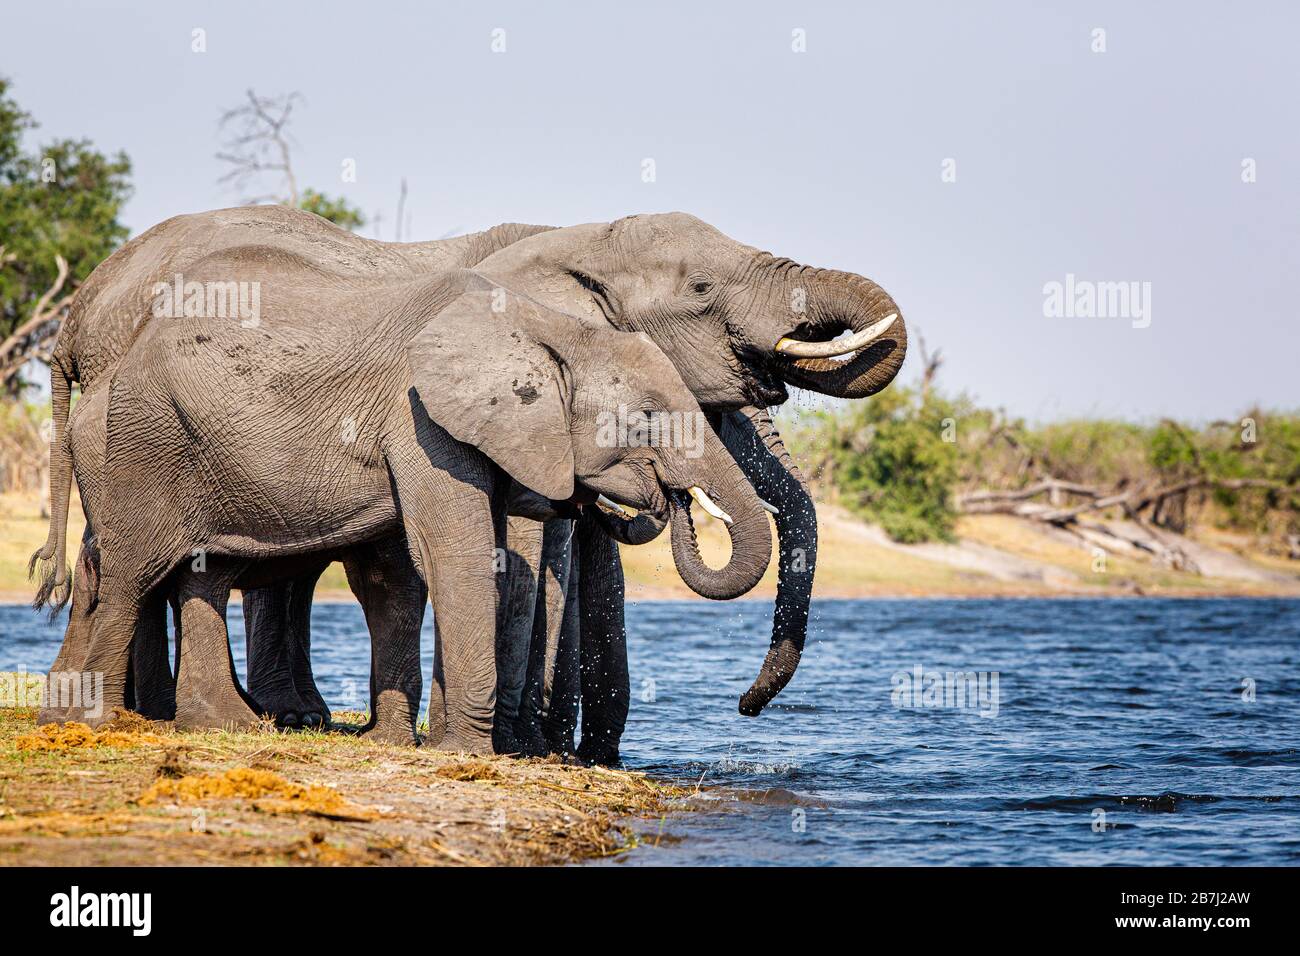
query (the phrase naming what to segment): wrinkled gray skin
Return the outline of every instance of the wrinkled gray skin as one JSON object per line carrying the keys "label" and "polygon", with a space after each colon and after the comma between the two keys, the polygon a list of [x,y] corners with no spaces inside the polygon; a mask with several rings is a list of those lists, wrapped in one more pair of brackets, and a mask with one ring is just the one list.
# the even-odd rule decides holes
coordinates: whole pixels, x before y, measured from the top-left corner
{"label": "wrinkled gray skin", "polygon": [[[51,364],[52,418],[50,489],[52,516],[48,540],[31,562],[45,567],[35,604],[60,606],[71,594],[66,568],[66,524],[72,478],[72,461],[67,439],[71,387],[80,383],[83,402],[99,385],[107,386],[118,363],[150,316],[152,282],[168,282],[204,257],[235,247],[262,247],[271,254],[281,251],[310,257],[326,279],[369,277],[375,283],[403,277],[412,278],[470,266],[518,239],[551,228],[513,223],[453,239],[411,243],[384,243],[355,236],[314,215],[278,206],[249,206],[170,218],[130,241],[96,269],[81,286],[61,330]],[[312,679],[307,654],[307,610],[318,573],[309,571],[303,577],[243,593],[249,639],[250,689],[262,708],[284,726],[317,725],[328,720],[328,711]],[[59,661],[79,658],[84,652],[84,627],[73,627],[71,620]],[[83,570],[96,562],[86,557],[78,561]],[[80,622],[84,617],[74,606],[73,617]]]}
{"label": "wrinkled gray skin", "polygon": [[[885,336],[844,363],[825,359],[792,360],[773,351],[780,336],[824,341],[846,328],[858,329],[898,309],[879,287],[855,275],[801,267],[734,242],[690,216],[676,215],[639,217],[530,235],[487,258],[499,275],[531,277],[546,287],[532,292],[589,322],[644,330],[663,347],[706,409],[727,419],[721,434],[742,452],[739,460],[760,492],[780,508],[782,580],[769,655],[774,679],[756,685],[742,702],[742,711],[754,714],[790,677],[802,646],[815,559],[816,529],[811,504],[762,408],[784,398],[784,382],[834,395],[857,398],[883,388],[896,373],[905,353],[905,330],[900,320]],[[585,616],[592,627],[607,626],[609,633],[595,633],[587,644],[622,655],[622,604],[615,614]],[[627,695],[625,688],[610,694],[612,717],[594,751],[614,755]],[[606,596],[621,583],[615,561],[597,564],[610,579]],[[593,660],[587,674],[610,668],[603,661]],[[332,241],[342,246],[345,234],[334,229]],[[303,214],[275,211],[285,218],[303,219]],[[792,308],[800,299],[807,304],[802,312]],[[245,210],[204,216],[246,214]],[[553,613],[545,628],[556,627]]]}
{"label": "wrinkled gray skin", "polygon": [[[105,674],[104,716],[125,703],[132,639],[150,597],[169,585],[180,597],[181,631],[176,696],[180,726],[240,726],[257,719],[234,680],[224,622],[224,598],[250,568],[280,562],[293,575],[303,556],[327,555],[405,533],[412,562],[431,595],[437,632],[430,739],[448,749],[490,753],[496,690],[495,643],[498,577],[492,564],[504,538],[508,476],[554,502],[597,493],[658,514],[674,508],[674,560],[688,585],[717,597],[739,596],[758,582],[770,556],[770,529],[753,490],[712,431],[704,434],[704,456],[693,459],[683,447],[614,448],[600,440],[600,416],[622,405],[695,415],[699,408],[665,357],[646,336],[584,326],[471,271],[383,285],[337,282],[325,291],[315,263],[237,246],[191,265],[187,280],[261,282],[262,322],[248,329],[225,318],[179,318],[149,323],[117,367],[109,394],[101,492],[90,504],[101,552],[96,606],[83,670]],[[733,516],[731,558],[723,569],[708,568],[698,555],[683,492],[698,485]],[[82,488],[93,485],[82,472],[80,405],[71,425],[73,454]],[[189,559],[196,548],[210,556],[206,570],[195,574]]]}

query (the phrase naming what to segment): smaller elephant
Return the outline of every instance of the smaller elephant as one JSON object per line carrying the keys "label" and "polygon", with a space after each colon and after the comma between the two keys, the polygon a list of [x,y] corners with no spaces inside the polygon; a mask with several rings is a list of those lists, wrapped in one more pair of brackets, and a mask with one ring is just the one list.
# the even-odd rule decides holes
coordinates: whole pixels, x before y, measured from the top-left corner
{"label": "smaller elephant", "polygon": [[[591,500],[599,493],[623,505],[671,517],[674,558],[685,582],[706,597],[734,598],[756,584],[771,557],[771,532],[763,506],[667,358],[646,335],[580,325],[469,271],[377,289],[337,290],[323,300],[315,275],[287,276],[279,263],[258,329],[203,316],[150,324],[121,364],[110,389],[101,499],[93,511],[102,553],[98,600],[84,669],[104,673],[107,703],[123,702],[131,643],[144,603],[168,580],[183,595],[176,709],[201,725],[242,725],[256,716],[234,683],[222,608],[243,569],[281,562],[300,573],[304,555],[332,554],[404,533],[412,565],[434,604],[436,640],[429,739],[449,749],[489,752],[497,686],[494,640],[510,478],[552,501]],[[710,568],[698,554],[690,512],[690,499],[729,524],[733,555],[723,568]],[[217,276],[257,275],[265,259],[222,256],[209,265]],[[220,572],[198,579],[188,562],[195,549],[215,559]],[[340,442],[335,425],[341,408],[353,413],[354,434]],[[340,316],[329,334],[320,334],[320,314]],[[246,506],[230,507],[235,488]]]}

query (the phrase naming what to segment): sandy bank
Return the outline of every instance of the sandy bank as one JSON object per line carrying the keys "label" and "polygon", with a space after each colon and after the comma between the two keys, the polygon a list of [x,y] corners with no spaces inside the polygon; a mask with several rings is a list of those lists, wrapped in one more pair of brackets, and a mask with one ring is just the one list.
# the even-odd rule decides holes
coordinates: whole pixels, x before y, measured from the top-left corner
{"label": "sandy bank", "polygon": [[183,733],[135,718],[108,735],[53,733],[36,729],[34,709],[0,708],[0,865],[513,865],[558,864],[616,855],[657,839],[668,813],[685,810],[689,792],[632,773],[500,757],[487,759],[372,743],[340,733],[210,732]]}

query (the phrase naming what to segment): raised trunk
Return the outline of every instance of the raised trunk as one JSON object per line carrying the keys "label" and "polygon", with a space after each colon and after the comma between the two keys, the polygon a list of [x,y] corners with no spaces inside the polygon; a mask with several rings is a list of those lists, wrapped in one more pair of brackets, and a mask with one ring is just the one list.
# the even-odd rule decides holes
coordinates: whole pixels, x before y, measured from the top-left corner
{"label": "raised trunk", "polygon": [[869,396],[886,387],[898,373],[906,356],[907,334],[901,311],[891,297],[877,284],[859,275],[831,270],[794,267],[783,277],[791,292],[791,301],[804,305],[803,319],[789,337],[805,341],[828,341],[845,331],[860,332],[892,315],[898,316],[885,333],[855,354],[838,358],[781,358],[780,374],[789,384],[836,397],[853,399]]}

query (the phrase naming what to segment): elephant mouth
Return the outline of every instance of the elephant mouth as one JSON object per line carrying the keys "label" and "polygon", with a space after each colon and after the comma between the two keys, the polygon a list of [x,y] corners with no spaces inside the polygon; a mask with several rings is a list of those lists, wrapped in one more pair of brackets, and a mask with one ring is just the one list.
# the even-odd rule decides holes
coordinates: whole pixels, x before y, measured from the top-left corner
{"label": "elephant mouth", "polygon": [[789,397],[788,384],[799,384],[800,364],[811,360],[829,360],[846,366],[881,348],[882,341],[888,343],[886,335],[898,322],[897,312],[890,315],[856,332],[847,322],[821,323],[803,322],[779,338],[767,354],[768,361],[756,363],[759,371],[750,387],[750,402],[756,407],[773,407],[784,403]]}
{"label": "elephant mouth", "polygon": [[[772,351],[791,360],[816,358],[849,361],[859,352],[888,332],[898,319],[896,311],[862,329],[855,331],[846,323],[836,323],[818,330],[823,334],[817,339],[809,339],[798,336],[802,332],[806,334],[812,331],[803,324],[790,336],[784,336],[777,341]],[[844,338],[846,331],[851,333]]]}

